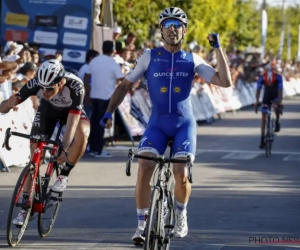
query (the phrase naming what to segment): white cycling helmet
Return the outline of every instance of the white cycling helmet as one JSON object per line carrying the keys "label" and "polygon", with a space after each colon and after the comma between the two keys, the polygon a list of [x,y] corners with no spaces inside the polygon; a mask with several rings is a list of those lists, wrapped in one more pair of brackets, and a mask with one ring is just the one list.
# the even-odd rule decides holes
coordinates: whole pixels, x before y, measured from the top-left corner
{"label": "white cycling helmet", "polygon": [[175,7],[169,7],[165,9],[161,12],[161,13],[159,17],[159,24],[161,27],[162,22],[167,19],[176,19],[181,21],[187,28],[188,21],[187,16],[183,10],[179,8]]}
{"label": "white cycling helmet", "polygon": [[62,65],[58,60],[52,59],[51,60],[43,62],[40,66],[37,72],[37,76],[39,84],[39,85],[46,86],[52,85],[58,83],[64,76],[65,71]]}

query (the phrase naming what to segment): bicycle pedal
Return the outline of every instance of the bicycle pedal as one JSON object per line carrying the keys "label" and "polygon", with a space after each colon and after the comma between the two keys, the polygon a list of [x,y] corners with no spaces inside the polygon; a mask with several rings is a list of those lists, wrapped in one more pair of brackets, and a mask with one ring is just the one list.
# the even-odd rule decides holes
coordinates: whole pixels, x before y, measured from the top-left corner
{"label": "bicycle pedal", "polygon": [[134,239],[133,242],[135,246],[140,246],[141,248],[144,244],[144,241],[141,239]]}
{"label": "bicycle pedal", "polygon": [[165,225],[164,228],[167,229],[174,229],[174,225]]}

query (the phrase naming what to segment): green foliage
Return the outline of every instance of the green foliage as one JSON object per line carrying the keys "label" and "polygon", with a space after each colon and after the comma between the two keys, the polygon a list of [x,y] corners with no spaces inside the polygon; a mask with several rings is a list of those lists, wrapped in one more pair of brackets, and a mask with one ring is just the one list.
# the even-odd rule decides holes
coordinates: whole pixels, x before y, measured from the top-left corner
{"label": "green foliage", "polygon": [[[176,6],[181,8],[186,11],[189,19],[188,31],[185,40],[185,48],[191,41],[196,41],[209,50],[209,45],[205,36],[212,32],[219,32],[221,41],[223,47],[231,48],[234,47],[242,50],[249,46],[260,47],[261,39],[261,9],[255,0],[228,0],[224,1],[216,0],[121,0],[114,0],[114,15],[118,25],[122,26],[124,35],[132,30],[138,34],[138,41],[143,42],[150,39],[151,30],[158,28],[158,18],[160,13],[165,7],[172,6]],[[283,22],[282,7],[267,6],[268,19],[267,50],[277,54],[279,47],[280,36]],[[283,53],[283,59],[286,59],[287,49],[287,32],[290,25],[292,43],[292,58],[296,57],[298,42],[298,26],[300,23],[300,6],[297,5],[286,8],[286,30],[285,43]]]}

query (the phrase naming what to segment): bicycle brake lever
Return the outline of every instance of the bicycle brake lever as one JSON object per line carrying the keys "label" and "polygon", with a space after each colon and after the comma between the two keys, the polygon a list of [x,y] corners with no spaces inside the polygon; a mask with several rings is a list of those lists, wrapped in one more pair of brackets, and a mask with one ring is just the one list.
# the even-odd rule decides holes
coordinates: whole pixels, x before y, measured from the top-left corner
{"label": "bicycle brake lever", "polygon": [[10,151],[11,149],[11,147],[9,145],[9,141],[11,134],[11,128],[7,128],[7,129],[5,133],[5,137],[2,147],[2,148],[6,147],[5,148]]}
{"label": "bicycle brake lever", "polygon": [[131,166],[131,165],[133,158],[133,151],[134,150],[130,149],[129,148],[128,159],[126,166],[126,170],[125,171],[127,176],[131,176],[131,170],[130,172]]}
{"label": "bicycle brake lever", "polygon": [[188,172],[188,179],[191,184],[193,183],[192,176],[192,165],[190,155],[188,155],[187,158]]}

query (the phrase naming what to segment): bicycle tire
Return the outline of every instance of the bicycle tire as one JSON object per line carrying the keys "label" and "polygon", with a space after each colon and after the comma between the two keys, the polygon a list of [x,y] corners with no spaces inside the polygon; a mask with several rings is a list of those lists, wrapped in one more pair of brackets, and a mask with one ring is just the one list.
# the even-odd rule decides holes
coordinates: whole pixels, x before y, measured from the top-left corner
{"label": "bicycle tire", "polygon": [[265,153],[266,157],[269,157],[269,138],[267,137],[265,141]]}
{"label": "bicycle tire", "polygon": [[[172,180],[168,186],[167,196],[168,198],[167,206],[168,208],[168,214],[166,223],[165,228],[165,238],[163,248],[163,250],[168,250],[170,249],[171,239],[172,235],[173,237],[173,233],[175,225],[175,218],[174,199],[174,186],[175,184],[173,180]],[[167,239],[166,241],[166,237],[168,237]]]}
{"label": "bicycle tire", "polygon": [[[30,163],[25,166],[20,175],[17,182],[15,187],[10,205],[7,222],[6,235],[7,241],[9,246],[13,247],[17,245],[21,240],[26,230],[30,219],[32,209],[33,199],[34,195],[31,200],[31,204],[29,208],[27,208],[27,213],[26,215],[22,226],[15,226],[13,223],[13,219],[15,218],[14,211],[15,208],[18,208],[15,203],[16,199],[18,199],[18,201],[20,196],[21,196],[21,192],[20,188],[24,185],[24,180],[26,177],[27,179],[30,174],[31,166],[34,166]],[[13,228],[18,228],[19,232],[15,238],[13,236]],[[34,180],[31,185],[36,184]]]}
{"label": "bicycle tire", "polygon": [[266,157],[269,157],[270,153],[269,145],[270,141],[270,129],[271,125],[270,122],[271,124],[270,116],[267,116],[267,125],[266,123],[267,128],[265,141],[265,153]]}
{"label": "bicycle tire", "polygon": [[154,187],[152,194],[151,202],[148,219],[147,220],[145,231],[145,235],[144,250],[161,250],[161,246],[158,243],[158,239],[154,239],[153,235],[154,236],[160,235],[161,223],[162,205],[162,201],[160,201],[160,188],[158,187]]}
{"label": "bicycle tire", "polygon": [[[43,202],[45,202],[46,207],[44,212],[38,214],[38,232],[41,238],[42,237],[46,237],[51,231],[54,225],[60,208],[61,202],[62,193],[60,193],[52,192],[50,187],[49,186],[50,181],[53,176],[57,177],[57,173],[55,170],[55,166],[53,166],[53,170],[50,176],[49,175],[49,180],[46,185],[45,183],[42,188],[46,188],[47,189],[45,198],[44,196],[43,198]],[[45,217],[50,208],[52,208],[54,212],[50,212],[51,216],[50,218]],[[46,226],[42,223],[46,220],[44,219],[50,219],[50,223]],[[51,200],[55,201],[55,202],[48,204]],[[53,175],[54,171],[56,174]],[[57,196],[52,196],[52,195],[56,195]],[[45,176],[46,180],[47,176]]]}

